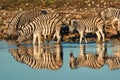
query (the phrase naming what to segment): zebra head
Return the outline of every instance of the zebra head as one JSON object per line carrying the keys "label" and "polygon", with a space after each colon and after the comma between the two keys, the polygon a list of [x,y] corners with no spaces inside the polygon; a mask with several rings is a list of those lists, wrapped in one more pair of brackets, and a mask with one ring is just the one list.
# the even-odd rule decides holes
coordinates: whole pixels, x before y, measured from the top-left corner
{"label": "zebra head", "polygon": [[114,12],[111,12],[115,9],[111,7],[107,9],[105,13],[106,14],[106,18],[110,18],[113,17],[112,14]]}
{"label": "zebra head", "polygon": [[18,32],[18,38],[16,42],[19,44],[21,44],[22,41],[25,40],[25,36],[22,32],[22,30],[21,30],[19,31]]}
{"label": "zebra head", "polygon": [[76,30],[76,27],[79,26],[78,21],[75,19],[71,19],[69,22],[69,31],[73,33],[74,30]]}
{"label": "zebra head", "polygon": [[16,28],[18,25],[19,20],[21,17],[21,16],[24,12],[19,11],[21,12],[18,13],[13,17],[12,18],[9,22],[8,25],[8,31],[7,32],[8,36],[10,36],[14,34],[16,35]]}
{"label": "zebra head", "polygon": [[105,9],[102,11],[100,13],[101,18],[104,20],[112,17],[112,16],[111,12],[112,14],[111,9],[113,8],[109,8]]}

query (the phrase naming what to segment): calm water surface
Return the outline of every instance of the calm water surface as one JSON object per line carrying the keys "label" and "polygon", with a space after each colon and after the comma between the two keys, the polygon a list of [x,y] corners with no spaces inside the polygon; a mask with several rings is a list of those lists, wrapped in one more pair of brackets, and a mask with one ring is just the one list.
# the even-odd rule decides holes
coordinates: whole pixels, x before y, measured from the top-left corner
{"label": "calm water surface", "polygon": [[[61,48],[63,52],[63,61],[62,65],[58,70],[44,69],[36,69],[31,67],[24,63],[22,63],[18,61],[11,55],[10,50],[11,49],[18,49],[16,45],[12,44],[10,44],[4,41],[0,41],[0,80],[120,80],[120,71],[119,67],[118,69],[111,70],[108,65],[104,64],[100,69],[93,69],[89,67],[84,67],[84,66],[76,68],[77,69],[71,69],[69,65],[70,61],[70,53],[72,52],[76,58],[80,53],[80,44],[78,43],[62,43],[61,46],[62,46]],[[119,49],[118,49],[120,46],[119,42],[114,43],[110,42],[106,42],[108,43],[105,43],[107,47],[107,53],[108,55],[112,55],[116,53]],[[97,45],[96,43],[90,43],[86,44],[82,44],[86,46],[86,53],[90,52],[91,53],[96,53]],[[31,47],[33,46],[28,46],[27,44],[27,47]]]}

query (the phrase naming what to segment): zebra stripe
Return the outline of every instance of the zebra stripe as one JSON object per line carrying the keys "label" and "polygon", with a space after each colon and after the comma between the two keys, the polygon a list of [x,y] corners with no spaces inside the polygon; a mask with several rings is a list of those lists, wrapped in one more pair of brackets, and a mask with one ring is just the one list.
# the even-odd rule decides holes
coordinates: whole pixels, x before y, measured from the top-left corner
{"label": "zebra stripe", "polygon": [[21,15],[25,13],[25,11],[22,11],[16,14],[15,15],[11,20],[9,23],[9,25],[13,26],[14,28],[16,26],[21,16]]}
{"label": "zebra stripe", "polygon": [[38,43],[39,45],[41,40],[40,39],[41,35],[46,36],[47,35],[51,35],[56,33],[57,38],[59,39],[57,41],[59,44],[61,36],[60,34],[60,30],[62,26],[61,15],[59,14],[54,13],[50,14],[46,14],[45,18],[46,17],[49,19],[43,19],[44,14],[42,17],[42,15],[36,18],[34,21],[27,25],[20,26],[18,30],[19,36],[17,41],[21,43],[22,36],[23,38],[28,36],[29,34],[33,34],[33,43],[34,45],[37,37],[38,37],[39,41],[38,39],[39,42]]}
{"label": "zebra stripe", "polygon": [[[48,68],[46,69],[56,70],[60,69],[63,64],[62,57],[63,52],[62,51],[61,44],[55,44],[54,47],[56,51],[52,52],[54,53],[51,52],[49,47],[47,46],[38,46],[34,45],[33,48],[23,47],[24,46],[17,48],[19,49],[12,49],[10,50],[13,57],[18,61],[22,63],[24,63],[33,68],[37,69],[41,69]],[[21,51],[22,50],[24,51]]]}
{"label": "zebra stripe", "polygon": [[9,35],[13,34],[11,33],[16,30],[17,23],[18,23],[20,18],[23,13],[26,13],[24,11],[22,12],[20,12],[16,14],[15,15],[8,24],[8,29],[7,34]]}
{"label": "zebra stripe", "polygon": [[105,9],[100,12],[101,17],[105,20],[106,19],[114,18],[113,19],[111,23],[114,30],[115,29],[114,22],[118,21],[118,28],[116,29],[120,30],[120,9],[116,8],[114,8],[110,7],[110,8]]}
{"label": "zebra stripe", "polygon": [[70,68],[74,69],[78,68],[82,66],[91,68],[95,69],[99,69],[100,68],[104,65],[105,61],[105,53],[106,55],[105,45],[103,44],[97,44],[98,48],[97,46],[98,50],[97,48],[97,54],[91,53],[85,53],[85,46],[81,44],[80,47],[80,53],[78,57],[74,57],[73,53],[70,54]]}
{"label": "zebra stripe", "polygon": [[[101,39],[101,34],[102,36],[102,41],[104,42],[105,41],[104,26],[104,21],[99,17],[89,17],[91,18],[77,19],[71,19],[69,23],[70,26],[69,27],[70,31],[73,32],[73,30],[77,30],[80,35],[80,44],[82,41],[83,37],[85,37],[85,33],[90,33],[95,32],[98,38],[98,43]],[[85,42],[87,42],[86,38],[84,38],[85,40]]]}

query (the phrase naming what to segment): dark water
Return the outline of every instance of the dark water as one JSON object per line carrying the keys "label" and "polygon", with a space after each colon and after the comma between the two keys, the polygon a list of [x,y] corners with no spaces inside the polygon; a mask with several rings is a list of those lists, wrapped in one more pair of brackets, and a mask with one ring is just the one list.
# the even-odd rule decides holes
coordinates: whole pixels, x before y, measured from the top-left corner
{"label": "dark water", "polygon": [[[67,43],[55,44],[45,45],[41,47],[39,46],[23,45],[25,46],[17,47],[16,45],[7,43],[8,42],[1,41],[0,44],[0,80],[119,80],[120,78],[120,68],[120,55],[118,54],[120,49],[120,42],[108,42],[98,45],[96,43],[92,43],[84,44],[80,45],[79,43]],[[99,54],[107,54],[105,55],[104,56],[104,62],[107,62],[105,61],[109,58],[107,56],[115,55],[117,52],[117,60],[116,60],[112,58],[112,60],[115,60],[114,69],[109,67],[108,64],[104,63],[102,66],[99,66],[99,69],[95,69],[98,67],[91,67],[93,68],[84,65],[78,66],[77,67],[77,68],[72,69],[69,64],[70,62],[70,53],[72,52],[74,56],[74,57],[78,57],[80,53],[81,47],[84,48],[85,48],[85,55],[87,52],[89,56],[89,52],[90,53],[94,55],[97,53],[98,54],[97,56],[98,58]],[[34,58],[34,55],[38,55],[39,53],[45,54],[41,56],[43,56],[46,55],[50,53],[51,56],[46,58],[48,59],[48,60],[41,59],[41,62],[39,62],[36,61],[36,64],[39,63],[38,67],[40,68],[36,69],[35,65],[31,65],[33,61],[34,64],[34,59],[35,60],[38,59],[38,61],[39,61],[39,58],[35,57],[35,59],[32,58]],[[57,59],[56,62],[51,62],[50,64],[49,58],[52,56],[54,57],[59,56],[60,59],[59,60]],[[30,64],[29,61],[30,63],[29,59],[27,62],[23,59],[26,58],[24,57],[33,59]],[[43,66],[45,64],[47,65],[48,62],[51,66]],[[42,64],[42,67],[40,67],[40,63]],[[79,62],[76,62],[76,66],[78,63]],[[36,53],[38,54],[33,54]],[[50,60],[52,61],[51,58]],[[97,62],[96,64],[98,65]],[[39,51],[40,48],[40,52]],[[17,54],[17,58],[16,56]],[[57,61],[58,60],[58,63]]]}

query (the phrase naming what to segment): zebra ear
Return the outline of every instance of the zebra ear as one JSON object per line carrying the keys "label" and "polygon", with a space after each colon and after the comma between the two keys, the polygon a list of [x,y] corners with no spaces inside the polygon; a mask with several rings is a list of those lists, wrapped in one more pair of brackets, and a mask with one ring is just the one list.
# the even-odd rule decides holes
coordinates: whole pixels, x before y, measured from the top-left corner
{"label": "zebra ear", "polygon": [[48,14],[47,11],[43,10],[42,9],[41,14]]}

